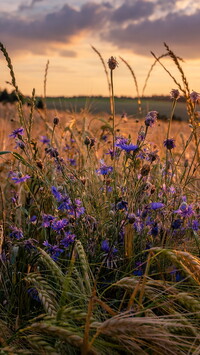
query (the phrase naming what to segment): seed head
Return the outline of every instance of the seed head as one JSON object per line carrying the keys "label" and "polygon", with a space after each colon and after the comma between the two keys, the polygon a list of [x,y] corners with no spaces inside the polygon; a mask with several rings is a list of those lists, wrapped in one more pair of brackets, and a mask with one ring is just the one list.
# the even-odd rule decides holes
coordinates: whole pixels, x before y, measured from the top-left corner
{"label": "seed head", "polygon": [[148,176],[148,175],[150,171],[150,166],[148,164],[144,164],[141,170],[141,175],[144,176]]}
{"label": "seed head", "polygon": [[108,61],[108,65],[110,70],[114,70],[118,65],[118,63],[116,59],[117,58],[115,58],[112,56],[111,56]]}
{"label": "seed head", "polygon": [[53,123],[55,126],[58,125],[59,121],[59,119],[60,118],[56,117],[53,119]]}

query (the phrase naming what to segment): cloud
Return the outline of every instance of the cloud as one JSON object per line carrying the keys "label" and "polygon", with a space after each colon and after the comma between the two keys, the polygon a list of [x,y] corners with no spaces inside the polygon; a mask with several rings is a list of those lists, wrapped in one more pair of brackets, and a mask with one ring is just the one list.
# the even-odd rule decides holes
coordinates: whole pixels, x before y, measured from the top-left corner
{"label": "cloud", "polygon": [[151,50],[159,54],[163,54],[163,42],[167,42],[174,49],[177,54],[186,58],[196,58],[200,57],[199,49],[200,17],[200,10],[198,10],[190,16],[182,12],[178,13],[179,12],[170,13],[164,17],[153,20],[147,18],[143,21],[138,23],[130,23],[125,26],[112,26],[105,32],[100,33],[103,39],[121,48],[125,48],[131,50],[135,53],[148,56]]}
{"label": "cloud", "polygon": [[140,1],[138,0],[139,1],[125,2],[119,7],[114,11],[111,17],[111,21],[117,22],[119,23],[123,22],[127,20],[138,20],[142,18],[146,17],[152,14],[155,7],[155,4],[151,2]]}
{"label": "cloud", "polygon": [[32,9],[35,5],[35,4],[44,1],[42,0],[32,0],[30,4],[27,4],[23,3],[19,6],[18,11],[22,11]]}
{"label": "cloud", "polygon": [[73,58],[77,56],[77,53],[74,51],[66,49],[59,51],[59,55],[65,57],[73,57]]}
{"label": "cloud", "polygon": [[86,34],[93,31],[97,33],[99,29],[103,26],[109,12],[108,6],[102,5],[91,2],[85,4],[78,10],[66,4],[62,8],[57,11],[53,11],[38,19],[30,20],[30,18],[25,19],[24,17],[19,18],[18,16],[14,15],[0,16],[0,26],[1,40],[11,50],[20,50],[45,53],[44,52],[48,50],[49,44],[70,43],[74,36],[78,36],[82,33]]}
{"label": "cloud", "polygon": [[[193,3],[188,0],[194,11],[188,13],[188,7],[180,10],[178,6],[181,0],[169,0],[165,2],[162,0],[124,0],[120,2],[108,1],[98,2],[87,2],[78,8],[66,4],[60,8],[53,9],[47,14],[42,13],[35,17],[31,16],[31,11],[21,13],[0,14],[0,26],[1,40],[7,47],[9,51],[22,52],[28,51],[37,54],[47,53],[53,50],[58,51],[59,44],[65,45],[64,51],[61,50],[61,55],[74,57],[76,53],[66,46],[72,43],[74,39],[90,36],[89,42],[91,42],[91,37],[100,39],[116,46],[120,49],[123,48],[128,49],[138,54],[149,56],[151,50],[159,54],[163,53],[163,41],[167,42],[175,50],[177,54],[186,58],[195,58],[199,57],[200,9],[197,0],[193,0]],[[44,0],[30,0],[28,7],[33,7],[36,3]]]}

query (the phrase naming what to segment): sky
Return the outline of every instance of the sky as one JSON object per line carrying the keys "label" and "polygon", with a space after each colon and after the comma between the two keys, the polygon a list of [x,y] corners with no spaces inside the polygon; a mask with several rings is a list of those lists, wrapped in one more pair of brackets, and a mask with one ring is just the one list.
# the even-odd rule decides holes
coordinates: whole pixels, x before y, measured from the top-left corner
{"label": "sky", "polygon": [[[148,72],[154,60],[151,51],[158,56],[166,53],[164,42],[180,57],[184,59],[182,65],[188,79],[191,90],[200,92],[200,53],[199,49],[200,17],[200,0],[71,0],[0,0],[0,40],[6,48],[12,60],[18,86],[24,95],[31,95],[32,89],[36,89],[36,95],[43,95],[43,87],[45,67],[49,59],[49,67],[47,79],[47,96],[99,95],[108,96],[108,90],[107,83],[103,67],[98,56],[91,48],[92,45],[100,52],[106,63],[111,55],[117,58],[119,65],[114,74],[115,95],[136,96],[133,78],[125,65],[119,57],[123,57],[131,66],[137,79],[140,93],[141,93]],[[157,64],[149,80],[146,90],[144,95],[168,95],[172,88],[177,88],[173,81],[159,64]],[[11,87],[5,82],[10,82],[9,71],[2,54],[0,54],[0,88]],[[180,76],[170,59],[164,58],[163,63],[180,82]]]}

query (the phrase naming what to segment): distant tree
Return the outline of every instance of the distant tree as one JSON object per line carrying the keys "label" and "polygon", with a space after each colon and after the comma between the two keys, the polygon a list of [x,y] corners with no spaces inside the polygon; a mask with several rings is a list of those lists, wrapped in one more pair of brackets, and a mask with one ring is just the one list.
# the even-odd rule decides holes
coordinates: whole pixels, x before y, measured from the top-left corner
{"label": "distant tree", "polygon": [[0,102],[9,102],[9,95],[6,89],[4,89],[0,94]]}
{"label": "distant tree", "polygon": [[18,101],[15,91],[14,89],[9,95],[9,102],[14,103],[14,102]]}
{"label": "distant tree", "polygon": [[39,109],[44,109],[44,102],[41,98],[39,99],[38,99],[36,103],[36,107]]}

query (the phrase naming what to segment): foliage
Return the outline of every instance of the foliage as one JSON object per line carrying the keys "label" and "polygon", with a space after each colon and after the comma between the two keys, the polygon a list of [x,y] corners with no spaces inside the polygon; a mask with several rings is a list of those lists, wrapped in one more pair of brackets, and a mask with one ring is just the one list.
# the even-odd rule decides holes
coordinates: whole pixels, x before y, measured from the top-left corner
{"label": "foliage", "polygon": [[[199,130],[196,108],[199,99],[198,92],[189,94],[187,81],[182,71],[188,110],[190,117],[190,136],[184,143],[182,151],[177,151],[176,142],[172,136],[173,118],[178,98],[177,90],[171,90],[172,107],[162,153],[148,140],[157,123],[158,111],[151,111],[143,116],[143,125],[139,130],[136,140],[132,142],[131,135],[121,136],[117,126],[113,78],[117,65],[116,58],[110,57],[107,75],[110,93],[111,115],[109,121],[105,118],[89,119],[84,111],[80,121],[75,114],[67,124],[57,117],[50,122],[47,118],[47,110],[37,110],[34,89],[28,114],[23,108],[10,59],[5,48],[2,44],[1,49],[7,61],[18,100],[18,126],[10,134],[9,139],[14,142],[15,148],[0,152],[2,161],[7,156],[11,169],[2,164],[0,197],[1,203],[0,248],[1,260],[0,297],[1,301],[0,316],[0,342],[2,354],[102,354],[198,354],[200,349],[199,330],[200,299],[199,294],[200,279],[199,204]],[[44,136],[38,137],[38,122],[45,127]],[[45,72],[45,96],[46,89],[48,61]],[[189,159],[184,155],[193,145]],[[174,59],[174,55],[166,45],[170,56]],[[130,65],[123,60],[133,75]],[[178,56],[176,64],[181,71]],[[105,71],[106,64],[100,56]]]}

